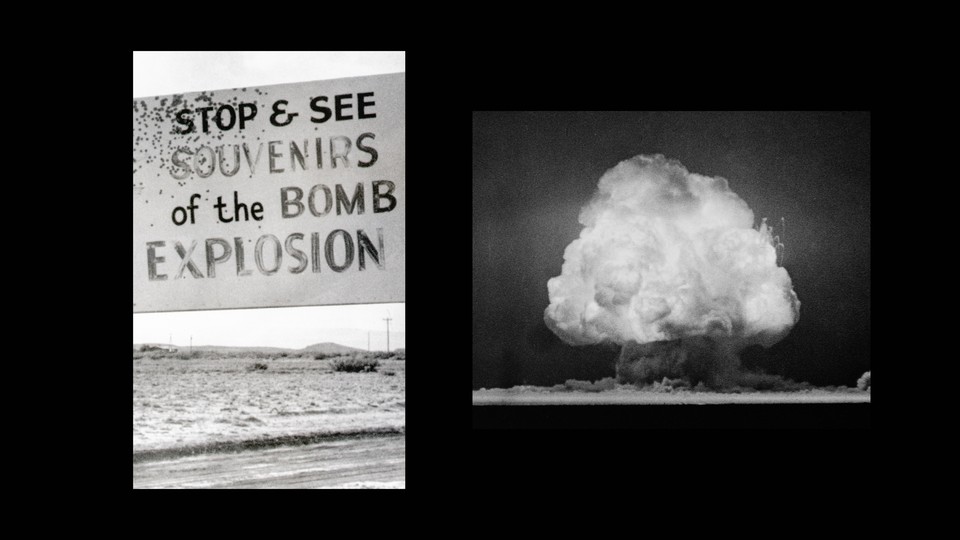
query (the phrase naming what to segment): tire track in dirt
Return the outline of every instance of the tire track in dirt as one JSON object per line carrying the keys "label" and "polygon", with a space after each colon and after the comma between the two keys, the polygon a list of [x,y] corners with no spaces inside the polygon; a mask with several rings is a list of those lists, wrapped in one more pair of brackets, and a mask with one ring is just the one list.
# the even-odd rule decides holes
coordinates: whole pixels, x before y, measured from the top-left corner
{"label": "tire track in dirt", "polygon": [[288,446],[303,445],[354,439],[386,436],[391,435],[402,435],[406,432],[403,427],[398,428],[385,427],[347,431],[312,433],[271,437],[264,437],[253,439],[234,441],[225,441],[198,445],[184,446],[153,450],[135,450],[133,454],[133,463],[138,464],[146,461],[169,460],[174,458],[213,453],[232,452]]}
{"label": "tire track in dirt", "polygon": [[216,453],[156,460],[142,460],[134,465],[134,488],[327,488],[350,487],[405,487],[405,436],[401,435],[340,438],[313,444],[264,448],[228,453]]}

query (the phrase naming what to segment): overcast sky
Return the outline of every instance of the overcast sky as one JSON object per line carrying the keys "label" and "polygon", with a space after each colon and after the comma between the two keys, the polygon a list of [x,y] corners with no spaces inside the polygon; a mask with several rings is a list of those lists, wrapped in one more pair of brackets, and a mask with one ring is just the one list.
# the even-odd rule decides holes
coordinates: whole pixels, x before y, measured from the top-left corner
{"label": "overcast sky", "polygon": [[[386,317],[390,316],[390,349],[405,347],[405,304],[370,305],[257,309],[149,314],[134,314],[134,343],[156,342],[188,345],[191,338],[196,345],[265,346],[299,348],[315,343],[328,341],[366,349],[369,334],[371,349],[387,349]],[[203,52],[188,53],[134,52],[134,98],[208,90],[257,86],[390,73],[406,72],[404,52],[344,52],[332,53],[310,52]]]}

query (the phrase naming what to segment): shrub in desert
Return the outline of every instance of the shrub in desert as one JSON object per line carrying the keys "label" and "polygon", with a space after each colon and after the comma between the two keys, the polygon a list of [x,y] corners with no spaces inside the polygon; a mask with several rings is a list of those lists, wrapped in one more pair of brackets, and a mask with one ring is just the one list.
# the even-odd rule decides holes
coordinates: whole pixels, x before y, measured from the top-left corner
{"label": "shrub in desert", "polygon": [[359,356],[352,358],[342,358],[334,360],[332,363],[333,370],[339,372],[375,372],[379,365],[379,361],[375,359],[364,358]]}
{"label": "shrub in desert", "polygon": [[264,363],[259,363],[259,362],[247,366],[246,369],[248,372],[263,371],[268,369],[268,365]]}
{"label": "shrub in desert", "polygon": [[857,383],[857,388],[865,391],[870,389],[870,372],[868,371],[863,374],[860,378]]}

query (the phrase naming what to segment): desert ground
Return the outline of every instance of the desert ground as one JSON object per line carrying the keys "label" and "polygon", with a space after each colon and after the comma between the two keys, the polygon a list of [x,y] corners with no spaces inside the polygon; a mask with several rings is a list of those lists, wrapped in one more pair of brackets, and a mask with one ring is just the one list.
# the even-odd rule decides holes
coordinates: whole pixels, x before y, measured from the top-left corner
{"label": "desert ground", "polygon": [[814,388],[790,392],[776,391],[721,392],[701,391],[678,391],[660,392],[618,384],[609,389],[597,391],[585,391],[567,388],[553,387],[521,386],[505,389],[482,389],[473,391],[473,405],[605,405],[684,404],[743,404],[747,403],[770,404],[803,403],[870,403],[870,393],[852,388]]}
{"label": "desert ground", "polygon": [[389,489],[405,487],[405,448],[403,435],[371,437],[353,437],[319,444],[296,446],[282,446],[265,450],[234,453],[211,453],[160,461],[147,461],[134,464],[134,474],[138,488],[354,488]]}
{"label": "desert ground", "polygon": [[[404,487],[403,471],[405,411],[405,360],[381,359],[376,372],[335,372],[332,365],[336,358],[316,359],[310,356],[287,357],[188,357],[184,355],[148,355],[136,358],[134,362],[134,487],[200,487],[246,487],[245,477],[259,487]],[[257,441],[273,441],[259,449]]]}

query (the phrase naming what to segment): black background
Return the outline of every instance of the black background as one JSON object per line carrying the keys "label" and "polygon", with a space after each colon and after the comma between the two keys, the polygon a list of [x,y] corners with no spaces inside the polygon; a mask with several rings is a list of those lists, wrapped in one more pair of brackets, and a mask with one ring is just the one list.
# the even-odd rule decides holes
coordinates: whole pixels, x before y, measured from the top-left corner
{"label": "black background", "polygon": [[[541,44],[509,50],[443,50],[449,43],[402,46],[407,52],[407,217],[407,349],[411,358],[407,373],[407,489],[432,509],[450,508],[454,501],[434,503],[439,495],[485,491],[505,500],[506,492],[551,489],[563,494],[586,484],[631,481],[671,486],[670,479],[712,479],[730,486],[767,471],[844,483],[869,482],[867,438],[852,434],[708,432],[674,432],[669,435],[640,432],[501,432],[472,430],[467,378],[472,376],[473,312],[472,261],[472,111],[477,110],[724,110],[872,110],[873,156],[894,154],[878,151],[878,115],[892,108],[875,65],[858,53],[862,45],[814,58],[797,48],[763,53],[751,45],[728,57],[710,49],[690,57],[658,60],[624,50],[627,58],[605,62],[582,51],[546,52]],[[72,128],[59,160],[71,166],[42,171],[32,160],[24,176],[41,190],[53,184],[70,207],[51,210],[40,235],[57,241],[56,262],[36,267],[34,290],[51,292],[29,296],[17,322],[58,329],[39,338],[57,357],[20,362],[10,380],[24,381],[19,394],[37,402],[23,423],[11,431],[32,463],[18,472],[30,484],[87,501],[93,493],[127,510],[131,501],[158,500],[158,494],[140,493],[132,500],[130,461],[130,290],[123,253],[129,243],[128,190],[114,187],[120,174],[117,148],[126,148],[133,49],[169,50],[169,43],[70,52],[55,73],[32,81],[41,96],[34,99],[56,109],[65,105],[65,80],[70,82],[71,114],[56,114]],[[50,121],[38,122],[34,109],[24,109],[23,126],[38,125],[28,136],[38,140],[49,139]],[[883,181],[874,165],[871,193],[874,234],[878,234],[878,194]],[[317,43],[282,41],[285,50],[318,48]],[[659,455],[655,465],[632,457]],[[379,43],[372,50],[395,50],[395,44]],[[515,507],[498,505],[498,516]],[[164,508],[149,507],[150,516]]]}

